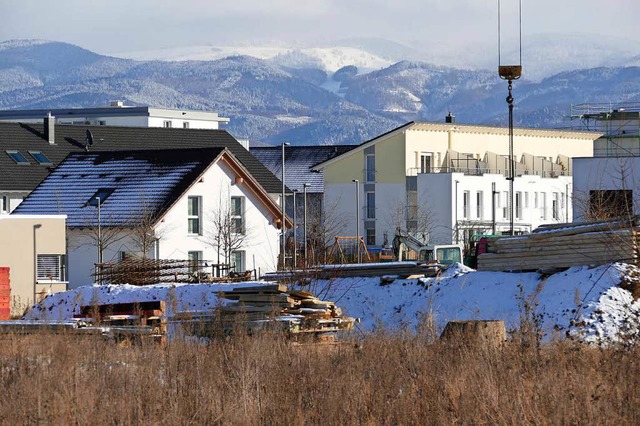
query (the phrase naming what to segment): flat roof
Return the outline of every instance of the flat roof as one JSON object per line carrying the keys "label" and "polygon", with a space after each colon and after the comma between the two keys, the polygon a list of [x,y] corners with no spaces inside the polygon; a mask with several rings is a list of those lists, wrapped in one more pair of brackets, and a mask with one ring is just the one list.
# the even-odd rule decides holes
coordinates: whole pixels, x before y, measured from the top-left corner
{"label": "flat roof", "polygon": [[106,107],[86,108],[52,109],[16,110],[0,110],[0,120],[42,119],[49,113],[58,119],[79,117],[83,118],[90,117],[109,117],[132,116],[144,116],[168,118],[181,119],[203,120],[221,122],[229,122],[229,118],[220,117],[217,112],[197,111],[161,108],[146,106],[126,106],[116,107],[104,106]]}

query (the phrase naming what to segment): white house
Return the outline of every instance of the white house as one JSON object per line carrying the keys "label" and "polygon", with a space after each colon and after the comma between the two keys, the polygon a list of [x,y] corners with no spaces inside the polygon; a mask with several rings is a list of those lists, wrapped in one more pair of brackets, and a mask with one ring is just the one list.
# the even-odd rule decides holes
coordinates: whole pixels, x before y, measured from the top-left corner
{"label": "white house", "polygon": [[218,129],[221,123],[227,123],[229,119],[220,116],[215,112],[183,110],[142,106],[125,106],[122,101],[112,101],[109,106],[89,108],[53,109],[27,110],[8,110],[0,111],[0,121],[31,123],[41,123],[44,116],[51,115],[57,124],[122,126],[129,127],[152,127],[204,129]]}
{"label": "white house", "polygon": [[[502,234],[510,231],[509,183],[502,174],[471,175],[463,173],[426,173],[417,175],[417,196],[418,206],[430,206],[428,210],[417,212],[418,220],[426,221],[425,226],[430,232],[430,241],[442,244],[469,242],[469,237],[475,234]],[[516,177],[514,183],[514,233],[519,234],[529,233],[542,224],[568,222],[572,217],[570,197],[571,191],[571,176],[545,177],[532,174]]]}
{"label": "white house", "polygon": [[[227,148],[203,148],[182,150],[158,150],[76,153],[69,155],[18,207],[12,215],[65,213],[68,217],[68,281],[71,288],[92,283],[95,263],[116,262],[132,257],[156,259],[189,260],[195,265],[231,263],[236,271],[254,270],[264,272],[276,270],[279,251],[278,239],[282,213],[277,203]],[[223,248],[215,242],[217,237],[233,238],[236,243]]]}
{"label": "white house", "polygon": [[[396,228],[400,227],[419,237],[427,229],[449,229],[446,233],[435,233],[430,239],[434,244],[451,242],[453,229],[464,229],[462,208],[465,191],[469,191],[469,196],[482,192],[483,209],[490,205],[491,184],[495,182],[503,198],[505,178],[509,168],[508,150],[509,128],[501,127],[458,124],[449,119],[444,123],[411,122],[370,140],[314,167],[324,172],[325,188],[325,210],[349,221],[341,235],[364,235],[367,245],[376,246],[390,244]],[[594,132],[544,129],[514,128],[515,193],[521,193],[522,220],[514,220],[522,232],[527,231],[542,223],[570,220],[572,215],[558,206],[556,218],[550,213],[535,221],[536,212],[523,210],[535,209],[534,193],[546,194],[549,213],[555,196],[557,205],[567,204],[568,180],[563,178],[572,174],[572,157],[591,155],[593,140],[601,135]],[[454,184],[458,179],[458,224],[454,226],[456,197]],[[500,215],[497,219],[496,232],[504,231]],[[442,222],[429,221],[427,216],[439,217]],[[474,204],[470,198],[469,208]]]}

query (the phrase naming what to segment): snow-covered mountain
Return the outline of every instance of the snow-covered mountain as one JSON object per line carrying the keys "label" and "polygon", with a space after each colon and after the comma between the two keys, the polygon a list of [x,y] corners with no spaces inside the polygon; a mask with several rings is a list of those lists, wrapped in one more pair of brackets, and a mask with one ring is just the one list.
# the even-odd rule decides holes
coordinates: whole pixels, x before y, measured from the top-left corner
{"label": "snow-covered mountain", "polygon": [[[320,59],[316,50],[276,53],[266,60],[250,56],[228,56],[213,60],[166,61],[154,60],[143,61],[105,56],[65,43],[21,40],[0,43],[0,109],[13,109],[99,106],[120,98],[130,105],[145,104],[161,107],[216,111],[232,120],[227,127],[237,137],[250,139],[252,144],[288,142],[296,144],[332,144],[359,143],[411,120],[441,121],[450,110],[461,123],[506,124],[506,84],[491,71],[446,67],[418,61],[391,62],[380,55],[379,69],[370,70],[374,60],[365,55],[360,62],[342,66],[353,60],[353,50],[340,50]],[[640,68],[633,66],[616,66],[564,71],[537,81],[522,79],[514,84],[517,123],[530,126],[564,127],[570,124],[566,119],[570,103],[640,101]],[[617,58],[620,64],[633,63],[639,59],[631,57]],[[390,55],[391,45],[377,53]]]}

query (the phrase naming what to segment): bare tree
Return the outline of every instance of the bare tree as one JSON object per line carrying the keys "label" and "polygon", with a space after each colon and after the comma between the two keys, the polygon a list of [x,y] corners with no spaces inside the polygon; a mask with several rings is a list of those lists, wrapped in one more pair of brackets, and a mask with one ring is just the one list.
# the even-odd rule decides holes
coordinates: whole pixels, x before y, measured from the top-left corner
{"label": "bare tree", "polygon": [[419,205],[416,198],[408,194],[405,196],[398,196],[390,205],[383,218],[387,226],[395,233],[398,229],[406,231],[420,240],[425,244],[429,243],[433,231],[434,221],[433,216],[426,205]]}
{"label": "bare tree", "polygon": [[246,205],[244,197],[234,197],[230,196],[229,191],[221,191],[218,204],[212,211],[208,212],[206,223],[204,230],[204,239],[206,243],[217,251],[218,255],[217,263],[221,263],[221,255],[224,264],[231,264],[231,257],[234,252],[243,248],[251,236],[251,229],[247,226],[246,217]]}
{"label": "bare tree", "polygon": [[160,213],[146,202],[143,195],[141,202],[141,214],[139,218],[134,219],[128,224],[130,240],[137,253],[140,253],[142,259],[147,259],[149,254],[154,248],[157,242],[163,238],[170,230],[165,226],[158,226],[158,222],[160,218]]}
{"label": "bare tree", "polygon": [[343,233],[347,226],[348,222],[348,217],[341,213],[338,208],[340,204],[340,199],[330,203],[325,201],[323,206],[322,200],[316,199],[307,206],[308,216],[308,241],[304,242],[309,246],[310,256],[309,262],[315,264],[319,262],[326,263],[326,256],[332,244],[335,237]]}

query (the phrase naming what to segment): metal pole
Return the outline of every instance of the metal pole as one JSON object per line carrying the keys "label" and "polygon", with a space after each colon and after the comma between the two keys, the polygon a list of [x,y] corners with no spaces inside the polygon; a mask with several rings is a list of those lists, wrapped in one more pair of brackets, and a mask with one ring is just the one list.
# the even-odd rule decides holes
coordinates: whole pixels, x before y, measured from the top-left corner
{"label": "metal pole", "polygon": [[99,195],[97,196],[98,218],[98,263],[101,264],[103,263],[103,250],[101,226],[101,199]]}
{"label": "metal pole", "polygon": [[495,235],[496,233],[496,221],[495,200],[497,191],[496,190],[496,184],[494,181],[492,184],[492,234]]}
{"label": "metal pole", "polygon": [[293,259],[293,263],[292,268],[296,269],[297,265],[297,211],[296,196],[297,190],[293,190],[293,240],[294,244]]}
{"label": "metal pole", "polygon": [[455,232],[455,236],[456,244],[460,243],[459,242],[459,238],[458,219],[458,186],[459,182],[457,179],[455,182],[455,222],[454,226]]}
{"label": "metal pole", "polygon": [[284,270],[286,266],[286,216],[285,209],[286,205],[285,190],[285,147],[290,144],[285,142],[282,145],[282,183],[281,206],[282,211],[281,238],[281,246],[282,266],[282,270]]}
{"label": "metal pole", "polygon": [[360,239],[360,231],[359,226],[360,218],[360,214],[359,191],[359,180],[355,179],[352,181],[355,183],[356,193],[356,245],[357,259],[357,263],[360,263],[360,245],[359,247]]}
{"label": "metal pole", "polygon": [[505,101],[508,103],[509,113],[509,160],[510,164],[508,180],[509,180],[509,197],[510,227],[510,235],[514,236],[514,184],[515,172],[513,138],[513,111],[514,105],[513,103],[514,99],[512,95],[512,80],[508,79],[508,95]]}
{"label": "metal pole", "polygon": [[304,242],[304,262],[305,268],[308,264],[308,257],[307,228],[307,188],[309,185],[305,183],[303,186],[304,204],[303,212],[304,218],[303,238]]}

